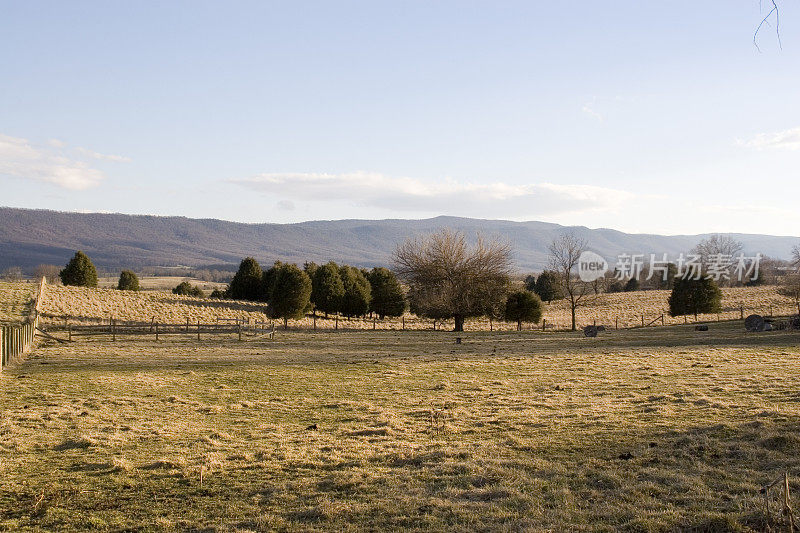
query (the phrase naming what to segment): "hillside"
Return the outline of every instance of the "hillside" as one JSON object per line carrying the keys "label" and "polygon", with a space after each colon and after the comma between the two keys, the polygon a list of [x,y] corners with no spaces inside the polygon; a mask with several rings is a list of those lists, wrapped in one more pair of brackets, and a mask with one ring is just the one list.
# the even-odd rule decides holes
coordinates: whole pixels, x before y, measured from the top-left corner
{"label": "hillside", "polygon": [[[357,220],[317,221],[289,224],[245,224],[218,220],[94,213],[88,214],[12,208],[0,208],[0,269],[17,266],[30,270],[40,263],[64,265],[77,248],[89,254],[98,267],[112,270],[153,266],[185,266],[236,265],[242,257],[250,255],[267,264],[277,260],[295,262],[332,260],[365,267],[388,264],[394,247],[407,237],[450,227],[474,236],[477,232],[505,237],[513,244],[517,268],[522,272],[542,269],[546,265],[548,245],[556,235],[570,229],[588,240],[591,249],[611,260],[623,252],[676,254],[690,250],[704,235],[665,236],[646,234],[629,234],[609,229],[569,228],[555,224],[539,222],[519,222],[448,217],[419,220]],[[746,234],[730,234],[745,244],[745,251],[788,259],[791,248],[800,238]]]}

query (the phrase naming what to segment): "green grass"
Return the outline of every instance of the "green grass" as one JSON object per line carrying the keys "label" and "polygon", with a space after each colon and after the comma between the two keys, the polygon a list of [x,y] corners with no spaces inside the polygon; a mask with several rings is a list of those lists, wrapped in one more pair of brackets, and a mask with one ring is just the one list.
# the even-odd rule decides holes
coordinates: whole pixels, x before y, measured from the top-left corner
{"label": "green grass", "polygon": [[672,531],[678,529],[708,531],[763,530],[768,524],[759,487],[786,471],[800,473],[800,336],[795,332],[745,333],[740,323],[720,323],[704,333],[680,326],[611,332],[592,340],[573,333],[466,333],[458,346],[450,332],[280,332],[276,341],[219,339],[219,344],[174,337],[165,340],[131,339],[115,342],[83,339],[70,345],[44,344],[24,363],[0,374],[0,530],[193,530],[226,531],[297,530]]}

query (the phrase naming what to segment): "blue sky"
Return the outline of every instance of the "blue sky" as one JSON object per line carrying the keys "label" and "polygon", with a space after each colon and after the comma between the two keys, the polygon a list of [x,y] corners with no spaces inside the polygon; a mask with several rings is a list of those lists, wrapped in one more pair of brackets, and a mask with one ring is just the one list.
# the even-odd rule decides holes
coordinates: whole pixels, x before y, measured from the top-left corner
{"label": "blue sky", "polygon": [[564,2],[57,2],[0,0],[0,183],[4,192],[0,206],[173,215],[255,222],[289,222],[316,219],[369,218],[422,218],[441,214],[553,222],[666,234],[732,231],[800,235],[800,1],[781,1],[781,50],[773,22],[759,33],[760,52],[753,44],[753,33],[770,2],[757,0]]}

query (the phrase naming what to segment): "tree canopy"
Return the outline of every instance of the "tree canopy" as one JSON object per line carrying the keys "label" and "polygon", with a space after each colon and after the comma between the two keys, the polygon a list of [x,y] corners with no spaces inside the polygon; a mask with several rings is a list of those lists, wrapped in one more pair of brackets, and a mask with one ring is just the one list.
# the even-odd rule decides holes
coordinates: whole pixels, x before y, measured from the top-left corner
{"label": "tree canopy", "polygon": [[77,251],[73,257],[59,274],[63,284],[68,285],[92,287],[97,287],[98,278],[96,269],[89,257],[81,251]]}
{"label": "tree canopy", "polygon": [[544,270],[536,279],[533,288],[529,289],[536,293],[542,301],[550,302],[564,298],[564,290],[561,284],[561,280],[558,273],[552,270]]}
{"label": "tree canopy", "polygon": [[371,299],[371,288],[368,280],[359,269],[351,266],[342,265],[339,270],[344,292],[341,302],[340,312],[347,316],[362,316],[368,312]]}
{"label": "tree canopy", "polygon": [[674,280],[673,288],[668,301],[669,305],[669,315],[676,316],[692,314],[711,313],[721,311],[721,305],[722,293],[713,279],[705,277],[694,279],[679,277]]}
{"label": "tree canopy", "polygon": [[405,294],[399,281],[393,272],[386,268],[380,267],[376,267],[369,272],[368,279],[371,289],[371,297],[370,310],[376,313],[382,319],[386,316],[400,316],[405,312],[406,306]]}
{"label": "tree canopy", "polygon": [[541,320],[542,314],[542,301],[536,294],[526,290],[512,292],[506,300],[505,313],[506,320],[517,322],[517,329],[522,330],[522,322],[530,322],[537,323]]}
{"label": "tree canopy", "polygon": [[273,317],[283,319],[285,329],[288,319],[297,319],[302,318],[310,307],[310,297],[312,289],[311,280],[305,272],[293,264],[281,263],[274,267],[274,280],[272,286],[270,302],[270,311]]}
{"label": "tree canopy", "polygon": [[122,290],[139,291],[140,289],[138,276],[132,271],[128,270],[123,270],[120,274],[117,289]]}
{"label": "tree canopy", "polygon": [[239,268],[230,283],[228,289],[228,297],[232,299],[255,301],[259,300],[261,293],[261,285],[263,273],[259,263],[252,257],[247,257],[241,261]]}
{"label": "tree canopy", "polygon": [[335,313],[340,311],[345,292],[338,265],[331,261],[324,265],[318,266],[314,271],[314,275],[312,279],[312,289],[311,300],[317,310],[326,314],[331,313]]}
{"label": "tree canopy", "polygon": [[464,318],[484,315],[488,309],[499,306],[497,302],[505,302],[511,271],[511,246],[496,239],[488,240],[478,236],[475,246],[468,246],[464,234],[445,229],[427,236],[408,240],[397,247],[394,254],[395,271],[405,281],[409,288],[408,297],[413,311],[424,316],[435,318],[454,318],[454,331],[463,331]]}

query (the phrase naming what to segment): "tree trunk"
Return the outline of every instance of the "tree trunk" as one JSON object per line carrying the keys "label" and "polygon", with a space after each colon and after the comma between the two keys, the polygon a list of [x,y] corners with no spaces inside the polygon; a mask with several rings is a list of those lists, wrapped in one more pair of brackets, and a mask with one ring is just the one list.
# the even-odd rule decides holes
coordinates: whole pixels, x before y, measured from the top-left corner
{"label": "tree trunk", "polygon": [[457,332],[463,332],[464,318],[463,316],[459,315],[455,315],[454,318],[454,331]]}
{"label": "tree trunk", "polygon": [[572,331],[576,331],[576,306],[573,304],[571,307],[571,325]]}
{"label": "tree trunk", "polygon": [[518,320],[517,325],[517,331],[521,331],[522,329],[521,320]]}
{"label": "tree trunk", "polygon": [[288,328],[288,320],[285,316],[284,318],[284,330],[287,330]]}

